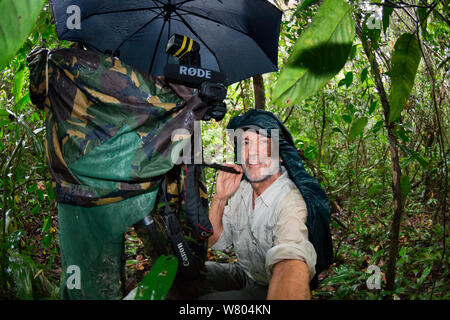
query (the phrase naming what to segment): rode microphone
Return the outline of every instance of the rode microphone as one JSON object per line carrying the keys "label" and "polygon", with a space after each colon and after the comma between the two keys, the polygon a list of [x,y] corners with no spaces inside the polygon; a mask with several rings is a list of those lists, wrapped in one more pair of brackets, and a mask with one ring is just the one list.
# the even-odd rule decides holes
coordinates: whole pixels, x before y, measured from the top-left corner
{"label": "rode microphone", "polygon": [[225,85],[226,77],[224,73],[211,70],[201,67],[200,48],[199,44],[189,37],[177,34],[173,34],[169,40],[166,47],[166,53],[171,55],[179,59],[179,64],[167,64],[164,68],[164,77],[171,82],[180,84],[199,89],[199,95],[210,107],[203,118],[206,121],[213,118],[218,121],[222,120],[227,111],[226,106],[223,102],[227,94],[227,89]]}

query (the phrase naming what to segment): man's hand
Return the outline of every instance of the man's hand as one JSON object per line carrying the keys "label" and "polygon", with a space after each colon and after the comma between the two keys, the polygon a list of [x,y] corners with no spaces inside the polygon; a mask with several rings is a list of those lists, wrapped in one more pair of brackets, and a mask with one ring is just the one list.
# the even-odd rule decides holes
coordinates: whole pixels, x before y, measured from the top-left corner
{"label": "man's hand", "polygon": [[243,175],[243,169],[239,165],[233,164],[227,164],[224,166],[230,167],[241,173],[240,174],[236,174],[223,171],[220,171],[218,175],[216,184],[215,197],[219,200],[226,201],[235,193],[239,186]]}
{"label": "man's hand", "polygon": [[235,193],[239,186],[243,173],[243,169],[239,166],[235,164],[229,164],[225,166],[233,168],[241,174],[236,174],[223,171],[220,171],[217,178],[215,195],[210,206],[209,215],[210,220],[213,227],[214,233],[209,237],[208,242],[209,247],[213,246],[217,241],[222,233],[223,229],[222,217],[227,200]]}

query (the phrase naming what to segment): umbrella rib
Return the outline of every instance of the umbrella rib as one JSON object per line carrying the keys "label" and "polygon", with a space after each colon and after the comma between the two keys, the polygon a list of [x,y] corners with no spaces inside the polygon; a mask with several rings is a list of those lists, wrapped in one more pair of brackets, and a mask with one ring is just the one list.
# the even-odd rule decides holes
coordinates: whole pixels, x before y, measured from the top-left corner
{"label": "umbrella rib", "polygon": [[115,13],[122,13],[140,11],[149,10],[154,12],[156,13],[158,13],[152,10],[157,9],[161,9],[161,7],[157,6],[153,7],[137,8],[130,9],[120,10],[118,10],[103,12],[93,13],[81,19],[81,21],[83,21],[93,16],[100,15]]}
{"label": "umbrella rib", "polygon": [[153,66],[154,61],[160,41],[162,34],[164,30],[165,25],[167,21],[165,19],[164,22],[161,28],[161,30],[159,34],[158,39],[156,43],[152,57],[151,63],[150,65],[149,72],[151,75],[151,73]]}
{"label": "umbrella rib", "polygon": [[[166,4],[158,0],[151,0],[156,3],[156,2],[160,4],[164,7]],[[163,9],[161,7],[158,8]]]}
{"label": "umbrella rib", "polygon": [[182,21],[191,32],[198,38],[213,55],[215,58],[220,70],[222,70],[222,68],[220,68],[220,62],[215,53],[195,31],[179,13],[175,11],[175,13]]}
{"label": "umbrella rib", "polygon": [[123,40],[120,44],[114,51],[117,51],[122,45],[136,34],[142,30],[146,27],[156,19],[160,16],[162,15],[163,11],[162,11],[154,17],[141,27],[128,37]]}
{"label": "umbrella rib", "polygon": [[[170,38],[171,30],[170,19],[168,22],[168,33],[167,42],[168,42]],[[168,64],[169,60],[169,56],[170,55],[166,54],[166,64]]]}
{"label": "umbrella rib", "polygon": [[193,0],[186,0],[182,2],[176,4],[177,8],[178,8],[185,4],[185,3],[195,1]]}

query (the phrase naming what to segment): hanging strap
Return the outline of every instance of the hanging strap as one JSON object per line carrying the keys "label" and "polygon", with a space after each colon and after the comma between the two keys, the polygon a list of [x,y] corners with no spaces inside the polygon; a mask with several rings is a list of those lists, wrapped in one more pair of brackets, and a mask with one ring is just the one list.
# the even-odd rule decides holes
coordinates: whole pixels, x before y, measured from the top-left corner
{"label": "hanging strap", "polygon": [[189,280],[196,279],[200,274],[200,269],[198,263],[193,255],[191,250],[184,237],[183,232],[177,217],[170,206],[167,199],[167,193],[166,182],[164,179],[161,186],[162,188],[162,196],[165,202],[164,221],[168,237],[170,241],[172,249],[179,262],[178,267],[178,272],[183,279]]}
{"label": "hanging strap", "polygon": [[[191,165],[185,165],[186,170],[185,185],[185,191],[186,197],[185,201],[186,207],[186,215],[190,222],[195,232],[197,238],[202,239],[207,239],[212,233],[212,226],[208,216],[207,204],[202,203],[202,199],[200,195],[200,190],[203,186],[199,179],[201,167],[197,165],[189,164]],[[207,190],[201,190],[206,194]]]}

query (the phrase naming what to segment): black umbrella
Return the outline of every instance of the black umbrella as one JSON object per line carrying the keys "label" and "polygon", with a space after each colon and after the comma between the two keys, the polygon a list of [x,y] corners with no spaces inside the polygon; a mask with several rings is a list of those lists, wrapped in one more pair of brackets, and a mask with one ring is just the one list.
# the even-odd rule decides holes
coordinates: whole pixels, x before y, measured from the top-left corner
{"label": "black umbrella", "polygon": [[79,42],[102,53],[117,53],[122,61],[141,70],[154,75],[162,75],[165,64],[177,62],[176,58],[166,54],[166,45],[170,37],[174,34],[186,36],[198,43],[200,47],[201,67],[224,73],[227,78],[227,85],[255,75],[277,70],[278,37],[282,12],[265,0],[96,0],[50,0],[58,34],[61,39]]}

